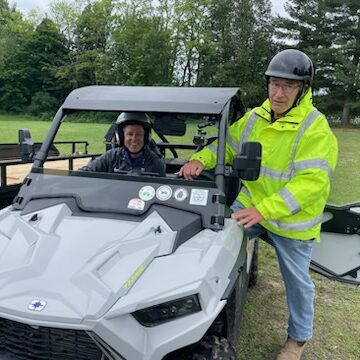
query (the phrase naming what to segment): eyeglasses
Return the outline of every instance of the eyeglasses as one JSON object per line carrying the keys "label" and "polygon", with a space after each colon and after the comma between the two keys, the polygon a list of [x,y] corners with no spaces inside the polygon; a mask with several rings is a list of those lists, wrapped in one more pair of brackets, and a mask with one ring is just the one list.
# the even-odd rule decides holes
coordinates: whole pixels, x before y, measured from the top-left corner
{"label": "eyeglasses", "polygon": [[277,82],[271,82],[270,80],[269,85],[269,90],[272,91],[276,91],[276,92],[280,89],[282,89],[283,92],[288,95],[292,93],[295,89],[296,90],[300,88],[300,85],[298,84],[281,84]]}

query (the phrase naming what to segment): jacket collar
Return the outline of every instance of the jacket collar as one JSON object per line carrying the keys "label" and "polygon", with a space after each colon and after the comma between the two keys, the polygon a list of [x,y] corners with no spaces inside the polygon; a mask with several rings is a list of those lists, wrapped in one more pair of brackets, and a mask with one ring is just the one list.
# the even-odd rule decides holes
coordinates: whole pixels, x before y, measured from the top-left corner
{"label": "jacket collar", "polygon": [[[299,104],[294,107],[283,117],[277,120],[278,121],[283,122],[281,121],[296,123],[301,123],[305,119],[307,115],[314,107],[312,103],[312,91],[310,87],[304,96],[299,103]],[[271,107],[269,99],[266,99],[262,105],[255,110],[257,114],[265,119],[271,123]]]}

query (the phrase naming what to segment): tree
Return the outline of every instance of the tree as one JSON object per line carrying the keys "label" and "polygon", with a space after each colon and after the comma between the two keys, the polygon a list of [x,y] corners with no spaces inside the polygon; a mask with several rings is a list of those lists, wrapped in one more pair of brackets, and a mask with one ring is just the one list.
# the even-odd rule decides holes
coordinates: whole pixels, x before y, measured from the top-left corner
{"label": "tree", "polygon": [[151,17],[133,14],[124,14],[119,20],[118,26],[113,35],[113,45],[111,50],[112,66],[112,75],[113,79],[117,84],[132,85],[170,85],[172,80],[171,65],[172,55],[171,32],[161,26],[162,22],[160,17]]}
{"label": "tree", "polygon": [[243,89],[245,102],[250,106],[254,106],[264,99],[264,73],[267,63],[275,51],[271,41],[273,32],[271,10],[269,2],[261,0],[226,0],[222,1],[212,0],[209,9],[210,13],[207,28],[211,33],[211,39],[206,41],[206,46],[203,47],[202,61],[200,65],[198,84],[212,86],[239,86]]}
{"label": "tree", "polygon": [[37,27],[24,46],[23,51],[24,57],[23,64],[26,69],[26,85],[31,94],[41,91],[51,94],[54,98],[63,99],[65,95],[69,90],[69,84],[58,78],[57,73],[59,68],[68,62],[68,55],[69,51],[67,47],[67,43],[65,37],[61,35],[54,22],[45,17]]}
{"label": "tree", "polygon": [[1,46],[0,61],[0,105],[3,110],[10,111],[20,111],[30,102],[30,94],[24,82],[26,76],[26,72],[22,65],[22,49],[24,44],[27,40],[33,30],[32,24],[22,18],[21,12],[16,11],[15,7],[10,8],[6,0],[1,0],[0,5],[0,42]]}
{"label": "tree", "polygon": [[295,46],[309,55],[315,63],[317,70],[314,86],[317,90],[319,106],[323,111],[338,111],[342,109],[342,123],[345,125],[349,123],[349,110],[359,108],[359,58],[360,48],[359,41],[360,35],[359,24],[358,1],[354,0],[294,0],[291,2],[287,2],[285,8],[291,18],[277,18],[278,30],[277,37],[284,40],[282,44],[286,46],[286,41],[291,41]]}
{"label": "tree", "polygon": [[203,54],[208,50],[208,46],[211,46],[211,34],[207,28],[207,24],[209,21],[209,0],[198,0],[194,1],[188,0],[179,0],[174,3],[174,10],[175,20],[173,24],[173,34],[176,45],[176,56],[174,76],[175,76],[175,82],[182,86],[185,85],[189,86],[197,84],[200,70],[203,59]]}
{"label": "tree", "polygon": [[85,7],[77,19],[76,23],[73,55],[74,59],[71,69],[72,73],[68,73],[76,80],[75,87],[102,83],[103,77],[102,69],[104,69],[103,63],[108,63],[107,54],[113,26],[113,17],[114,5],[112,0],[98,0],[100,1],[90,2]]}
{"label": "tree", "polygon": [[242,0],[235,6],[236,11],[234,15],[234,27],[238,30],[235,32],[236,56],[237,59],[235,68],[237,81],[244,91],[244,95],[245,103],[251,107],[256,106],[266,98],[264,82],[264,73],[269,61],[273,56],[276,51],[273,42],[273,19],[271,13],[271,4],[265,0]]}
{"label": "tree", "polygon": [[360,17],[359,2],[355,0],[326,0],[327,9],[328,11],[327,15],[330,21],[330,28],[333,35],[333,45],[336,58],[336,66],[333,71],[335,80],[329,88],[333,99],[339,99],[342,106],[342,124],[347,125],[350,121],[350,111],[352,110],[360,112],[360,28],[359,23]]}
{"label": "tree", "polygon": [[54,0],[49,4],[50,12],[50,17],[54,22],[57,26],[59,30],[67,40],[69,44],[69,47],[72,51],[74,44],[75,40],[75,36],[76,26],[77,20],[81,13],[84,6],[84,0],[78,0],[75,2],[69,2],[65,0]]}

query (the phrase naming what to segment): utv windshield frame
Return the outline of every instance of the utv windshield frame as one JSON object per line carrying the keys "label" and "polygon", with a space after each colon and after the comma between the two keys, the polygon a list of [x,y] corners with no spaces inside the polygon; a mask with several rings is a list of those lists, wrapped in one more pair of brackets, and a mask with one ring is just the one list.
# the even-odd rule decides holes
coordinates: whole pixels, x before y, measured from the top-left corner
{"label": "utv windshield frame", "polygon": [[67,97],[55,116],[48,134],[34,160],[33,168],[43,167],[48,152],[60,126],[65,117],[75,111],[104,111],[119,112],[126,111],[156,113],[195,114],[219,117],[218,133],[217,164],[214,171],[216,184],[220,190],[224,190],[225,160],[225,150],[226,136],[228,125],[238,119],[244,112],[244,107],[240,99],[240,89],[235,87],[217,87],[211,88],[201,87],[197,88],[183,87],[161,87],[97,86],[87,86],[72,91]]}

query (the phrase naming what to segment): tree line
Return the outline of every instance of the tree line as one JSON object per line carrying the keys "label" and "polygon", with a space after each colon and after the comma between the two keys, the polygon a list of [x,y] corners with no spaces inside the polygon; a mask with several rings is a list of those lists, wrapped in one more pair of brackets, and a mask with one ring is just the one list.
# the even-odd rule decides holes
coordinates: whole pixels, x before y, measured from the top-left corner
{"label": "tree line", "polygon": [[72,1],[54,0],[51,4],[47,15],[33,13],[26,17],[6,0],[0,0],[0,110],[8,112],[29,112],[35,114],[54,112],[70,91],[75,88],[93,84],[180,86],[238,86],[242,89],[244,102],[248,108],[258,104],[265,98],[264,72],[271,57],[279,50],[290,47],[294,47],[304,51],[313,59],[317,69],[316,79],[314,83],[315,101],[318,107],[327,114],[338,115],[344,125],[360,114],[360,37],[358,0],[293,0],[285,5],[286,13],[284,17],[272,15],[270,2],[266,0],[93,0]]}

